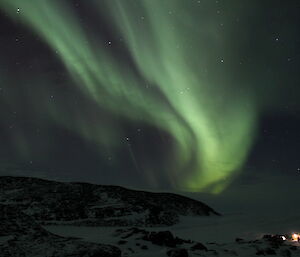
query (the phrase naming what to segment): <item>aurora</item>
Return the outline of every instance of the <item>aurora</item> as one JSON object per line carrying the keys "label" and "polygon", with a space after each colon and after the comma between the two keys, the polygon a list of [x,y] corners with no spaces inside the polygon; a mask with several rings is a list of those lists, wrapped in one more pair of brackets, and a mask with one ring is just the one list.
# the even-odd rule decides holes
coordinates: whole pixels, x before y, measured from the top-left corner
{"label": "aurora", "polygon": [[[236,48],[230,45],[230,28],[223,29],[224,24],[217,19],[209,19],[215,8],[207,1],[196,1],[162,0],[89,1],[93,8],[93,15],[97,16],[102,24],[96,24],[88,30],[81,21],[80,16],[67,1],[53,0],[1,0],[0,7],[12,19],[21,23],[40,37],[56,54],[72,78],[73,84],[86,96],[99,106],[132,121],[138,121],[158,128],[171,136],[175,142],[175,149],[170,155],[166,172],[170,183],[174,188],[195,191],[221,192],[239,172],[246,160],[256,133],[257,105],[250,85],[229,68],[235,58]],[[62,126],[75,131],[87,139],[96,143],[100,154],[105,146],[112,149],[118,148],[118,142],[114,141],[115,135],[121,132],[109,125],[91,127],[87,126],[83,118],[78,122],[71,121],[62,114],[59,109],[49,105],[47,110],[52,119]],[[97,31],[100,26],[104,31],[107,25],[114,35],[113,39],[108,39],[107,33]],[[119,52],[109,46],[122,43],[122,48]],[[238,6],[231,11],[238,12]]]}

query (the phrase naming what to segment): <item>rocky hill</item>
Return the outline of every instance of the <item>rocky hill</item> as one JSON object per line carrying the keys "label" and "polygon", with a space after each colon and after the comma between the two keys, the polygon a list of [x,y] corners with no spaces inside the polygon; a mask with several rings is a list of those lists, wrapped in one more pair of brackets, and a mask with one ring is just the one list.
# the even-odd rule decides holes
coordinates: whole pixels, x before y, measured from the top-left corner
{"label": "rocky hill", "polygon": [[32,217],[37,222],[41,224],[63,224],[99,226],[166,226],[175,224],[179,222],[181,216],[199,216],[220,215],[208,206],[198,201],[179,195],[168,193],[155,193],[132,190],[117,186],[96,185],[85,183],[67,183],[51,181],[36,178],[24,177],[16,177],[6,176],[0,178],[0,204],[13,206],[20,211]]}

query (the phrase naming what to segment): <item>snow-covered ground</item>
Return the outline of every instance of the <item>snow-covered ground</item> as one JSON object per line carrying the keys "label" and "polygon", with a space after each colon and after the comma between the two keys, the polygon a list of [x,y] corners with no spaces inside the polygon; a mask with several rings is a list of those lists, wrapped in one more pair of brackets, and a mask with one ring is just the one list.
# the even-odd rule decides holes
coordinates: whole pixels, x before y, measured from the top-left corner
{"label": "snow-covered ground", "polygon": [[[300,180],[297,176],[294,180],[284,176],[265,176],[257,179],[254,184],[246,180],[244,183],[236,183],[226,191],[219,195],[212,195],[197,193],[180,193],[185,195],[204,202],[224,215],[220,217],[216,217],[182,218],[182,222],[171,227],[155,228],[144,228],[147,230],[162,231],[167,230],[171,231],[174,235],[184,239],[190,239],[202,243],[212,250],[208,252],[190,252],[188,256],[215,256],[217,250],[218,256],[234,256],[236,253],[239,256],[255,256],[260,249],[267,249],[269,245],[261,241],[256,243],[248,242],[252,240],[259,239],[265,234],[289,234],[300,231]],[[128,239],[126,244],[122,245],[118,244],[119,238],[114,235],[114,231],[118,228],[98,227],[51,226],[45,227],[50,231],[57,234],[82,238],[87,241],[111,244],[118,246],[123,250],[125,256],[138,256],[142,257],[147,256],[166,256],[167,249],[153,245],[149,242],[142,242],[147,246],[148,250],[142,250],[137,239]],[[287,245],[279,249],[275,249],[277,256],[300,256],[300,247],[299,243],[293,243],[297,248],[296,250]],[[247,243],[236,243],[235,238],[243,238]]]}

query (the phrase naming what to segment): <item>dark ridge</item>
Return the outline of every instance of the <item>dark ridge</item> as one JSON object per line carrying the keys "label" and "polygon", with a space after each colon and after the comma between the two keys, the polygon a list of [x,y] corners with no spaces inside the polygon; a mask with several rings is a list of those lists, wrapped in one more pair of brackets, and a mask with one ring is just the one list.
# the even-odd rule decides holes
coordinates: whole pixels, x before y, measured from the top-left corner
{"label": "dark ridge", "polygon": [[69,224],[78,225],[101,226],[169,226],[180,222],[180,216],[200,216],[221,215],[202,202],[172,193],[157,193],[127,189],[119,186],[99,185],[76,182],[59,182],[36,178],[26,177],[20,177],[4,176],[0,178],[0,204],[12,205],[16,206],[25,213],[33,217],[38,223],[45,224]]}

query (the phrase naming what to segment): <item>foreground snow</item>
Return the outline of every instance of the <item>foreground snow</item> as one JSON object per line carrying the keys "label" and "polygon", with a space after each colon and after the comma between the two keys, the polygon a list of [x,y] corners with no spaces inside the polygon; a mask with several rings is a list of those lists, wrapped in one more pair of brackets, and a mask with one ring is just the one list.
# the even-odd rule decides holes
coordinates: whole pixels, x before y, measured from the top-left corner
{"label": "foreground snow", "polygon": [[[214,196],[199,194],[185,194],[191,197],[205,201],[217,210],[224,214],[222,217],[202,217],[198,218],[188,217],[181,217],[181,222],[175,226],[167,227],[145,228],[148,231],[162,231],[169,230],[177,237],[203,243],[210,251],[189,251],[189,256],[240,256],[244,257],[262,255],[271,255],[275,253],[278,256],[300,256],[300,246],[298,242],[286,242],[281,246],[275,246],[266,241],[261,239],[264,234],[290,234],[293,232],[300,231],[299,180],[290,181],[286,181],[282,178],[271,177],[267,180],[263,179],[254,185],[248,184],[241,184],[237,185],[220,196]],[[126,243],[120,243],[121,238],[114,232],[119,228],[105,227],[86,227],[64,226],[46,226],[46,229],[54,233],[65,236],[73,236],[81,238],[85,241],[108,244],[117,246],[122,250],[123,256],[154,257],[167,256],[168,247],[164,246],[158,246],[146,241],[139,241],[138,235],[125,239]],[[184,244],[179,247],[190,249],[192,245]],[[236,238],[240,238],[244,239],[236,243]]]}
{"label": "foreground snow", "polygon": [[[300,256],[300,244],[297,242],[288,242],[286,241],[282,244],[274,244],[261,238],[261,234],[257,233],[249,234],[249,238],[243,237],[246,239],[231,240],[236,234],[237,229],[233,232],[228,228],[235,225],[233,222],[225,224],[224,226],[217,225],[219,229],[215,230],[216,223],[207,220],[206,227],[204,221],[198,222],[195,220],[186,220],[181,225],[175,226],[169,229],[173,234],[190,242],[180,244],[175,247],[175,249],[187,249],[189,256],[242,256],[247,257],[261,255],[274,255],[286,257],[293,256]],[[158,245],[149,241],[143,240],[143,234],[137,233],[129,237],[126,236],[126,232],[122,234],[118,233],[118,230],[132,231],[132,228],[92,227],[56,226],[48,226],[47,229],[54,233],[66,236],[74,236],[82,238],[85,241],[114,245],[120,248],[122,252],[122,256],[151,257],[155,256],[160,257],[166,257],[168,251],[174,248],[163,245]],[[190,250],[200,241],[208,250]],[[151,231],[165,231],[169,228],[159,228],[151,229]],[[142,229],[142,231],[150,231],[149,228]],[[248,239],[255,237],[255,235],[261,239]],[[221,227],[225,228],[222,231]]]}

